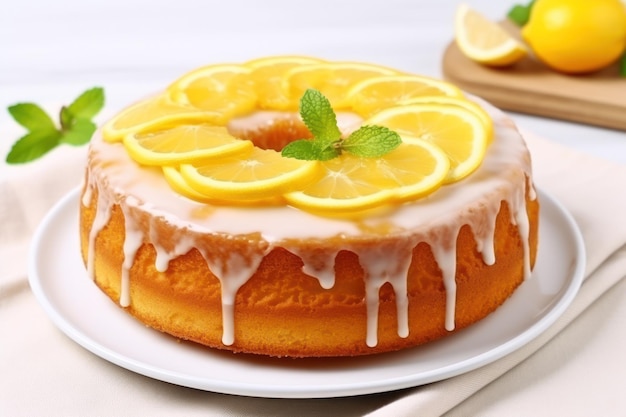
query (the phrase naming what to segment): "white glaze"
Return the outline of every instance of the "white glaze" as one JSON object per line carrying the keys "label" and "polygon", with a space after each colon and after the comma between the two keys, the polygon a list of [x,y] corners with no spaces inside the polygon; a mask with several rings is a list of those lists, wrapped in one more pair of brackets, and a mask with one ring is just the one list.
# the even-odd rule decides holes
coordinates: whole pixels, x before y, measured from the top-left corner
{"label": "white glaze", "polygon": [[[170,260],[197,246],[196,242],[201,236],[222,233],[238,236],[258,233],[267,244],[263,251],[253,250],[244,254],[229,254],[225,263],[217,256],[200,249],[210,270],[220,280],[222,288],[223,343],[228,346],[234,342],[234,301],[239,288],[253,275],[264,256],[275,247],[283,247],[303,259],[303,272],[318,278],[321,288],[332,288],[335,282],[334,263],[338,252],[313,257],[300,250],[300,246],[290,243],[304,240],[343,237],[346,243],[341,249],[355,252],[365,273],[367,320],[367,346],[377,346],[379,290],[387,282],[391,284],[395,294],[398,317],[398,337],[407,337],[409,333],[407,288],[407,275],[413,248],[421,242],[429,243],[442,272],[446,295],[445,329],[454,330],[456,295],[456,237],[461,227],[466,224],[470,226],[486,265],[495,263],[493,243],[495,220],[501,201],[506,201],[511,211],[512,223],[517,224],[524,244],[524,277],[530,276],[529,228],[525,202],[525,181],[531,178],[530,158],[525,144],[510,119],[493,107],[482,103],[494,119],[495,137],[481,166],[469,177],[457,183],[445,186],[419,201],[357,221],[319,216],[289,207],[214,207],[189,200],[175,193],[166,183],[159,169],[141,167],[129,158],[122,144],[106,144],[97,134],[92,141],[89,155],[91,162],[82,204],[89,205],[94,190],[98,191],[97,214],[89,236],[88,272],[93,276],[94,242],[99,231],[108,223],[113,205],[119,205],[125,215],[126,235],[120,304],[126,306],[132,303],[129,293],[129,270],[137,250],[143,242],[153,244],[157,253],[156,269],[160,271],[166,270]],[[147,234],[134,224],[139,221],[135,213],[148,213],[150,218],[161,218],[182,230],[174,248],[165,247],[151,227]],[[350,239],[384,228],[388,230],[390,224],[393,231],[393,244],[367,249]],[[343,128],[350,130],[355,124],[348,116]],[[471,216],[475,210],[484,210],[487,216]],[[537,197],[531,183],[530,198]]]}

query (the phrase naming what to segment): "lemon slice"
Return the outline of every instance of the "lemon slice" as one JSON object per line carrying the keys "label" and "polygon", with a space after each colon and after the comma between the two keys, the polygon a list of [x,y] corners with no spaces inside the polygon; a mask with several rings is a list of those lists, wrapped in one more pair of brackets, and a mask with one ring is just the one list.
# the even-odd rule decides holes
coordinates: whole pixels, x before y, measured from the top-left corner
{"label": "lemon slice", "polygon": [[409,99],[399,102],[399,105],[417,104],[440,104],[458,106],[466,109],[476,114],[481,120],[487,129],[488,139],[490,143],[493,139],[493,121],[490,115],[478,104],[470,99],[446,96],[423,96]]}
{"label": "lemon slice", "polygon": [[500,25],[491,21],[465,4],[460,4],[457,9],[455,17],[455,37],[457,44],[463,53],[472,60],[486,65],[497,66],[503,66],[510,65],[522,59],[528,52],[527,48],[503,29]]}
{"label": "lemon slice", "polygon": [[277,55],[275,56],[267,56],[247,61],[243,65],[254,70],[262,69],[266,69],[273,73],[277,70],[281,73],[283,68],[290,68],[299,65],[304,65],[319,64],[325,62],[321,59],[312,57],[296,55]]}
{"label": "lemon slice", "polygon": [[251,200],[234,201],[230,200],[221,200],[207,196],[197,191],[189,185],[178,169],[172,166],[163,166],[162,171],[167,182],[172,189],[179,194],[190,199],[204,204],[221,205],[246,207],[262,205],[269,206],[285,205],[285,202],[282,196],[275,196]]}
{"label": "lemon slice", "polygon": [[123,142],[129,154],[136,162],[146,165],[169,165],[192,162],[206,159],[236,155],[248,155],[254,146],[252,142],[238,139],[229,134],[225,127],[203,124],[201,125],[179,125],[173,128],[143,133],[133,133],[125,136]]}
{"label": "lemon slice", "polygon": [[185,164],[181,165],[180,172],[188,184],[197,191],[213,199],[238,201],[247,200],[255,200],[269,198],[301,188],[316,180],[321,173],[320,161],[307,161],[283,157],[277,151],[254,148],[247,157],[237,156],[208,161],[198,165]]}
{"label": "lemon slice", "polygon": [[411,143],[410,137],[415,137],[433,143],[442,149],[448,156],[450,160],[450,169],[444,183],[455,182],[465,177],[475,170],[483,160],[489,140],[490,132],[478,115],[471,111],[459,106],[439,104],[413,104],[394,107],[381,111],[365,121],[364,124],[373,124],[385,126],[395,131],[402,136],[407,136],[406,142]]}
{"label": "lemon slice", "polygon": [[383,76],[366,79],[354,85],[347,93],[347,97],[354,111],[365,117],[369,116],[375,112],[392,106],[396,104],[400,101],[422,96],[437,96],[439,95],[457,97],[463,97],[462,91],[455,86],[449,83],[427,77],[414,75],[394,75],[392,76]]}
{"label": "lemon slice", "polygon": [[287,97],[286,93],[283,89],[283,80],[285,73],[294,68],[305,65],[312,65],[325,62],[319,59],[301,56],[272,56],[248,61],[244,65],[250,68],[251,72],[250,76],[254,84],[254,87],[258,97],[258,105],[260,109],[283,110],[294,110],[298,108],[293,106],[293,102]]}
{"label": "lemon slice", "polygon": [[384,67],[366,64],[349,62],[333,62],[295,67],[284,74],[283,89],[287,94],[292,104],[293,108],[297,108],[300,99],[308,88],[319,90],[330,102],[335,110],[349,107],[346,93],[353,85],[365,79],[377,76],[397,74],[397,71]]}
{"label": "lemon slice", "polygon": [[285,199],[294,206],[305,210],[328,214],[337,214],[356,213],[374,208],[388,203],[419,198],[437,189],[446,177],[449,169],[449,160],[446,154],[437,147],[427,142],[413,138],[410,143],[404,143],[394,150],[379,158],[362,158],[346,154],[322,163],[326,174],[320,179],[302,190],[286,194]]}
{"label": "lemon slice", "polygon": [[162,170],[165,178],[168,184],[174,191],[183,196],[198,202],[205,203],[211,202],[210,198],[201,193],[198,192],[189,185],[179,171],[179,170],[172,166],[162,166]]}
{"label": "lemon slice", "polygon": [[124,136],[136,132],[141,132],[153,128],[176,123],[195,122],[210,122],[221,116],[219,113],[204,111],[191,107],[171,102],[165,95],[161,95],[137,103],[123,110],[112,119],[105,123],[102,130],[104,141],[111,142],[121,141]]}
{"label": "lemon slice", "polygon": [[167,88],[167,92],[174,102],[222,114],[221,123],[225,123],[232,117],[249,112],[255,109],[257,98],[253,82],[250,77],[251,69],[242,65],[230,64],[219,64],[206,66],[185,74]]}

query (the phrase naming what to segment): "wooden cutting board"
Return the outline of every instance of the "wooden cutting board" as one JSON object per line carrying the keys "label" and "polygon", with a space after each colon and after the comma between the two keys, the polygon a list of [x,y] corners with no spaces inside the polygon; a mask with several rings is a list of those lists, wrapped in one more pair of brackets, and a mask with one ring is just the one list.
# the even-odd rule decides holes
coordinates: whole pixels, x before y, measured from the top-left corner
{"label": "wooden cutting board", "polygon": [[600,126],[626,131],[626,78],[619,76],[619,69],[617,64],[594,74],[574,76],[561,74],[551,70],[532,57],[527,57],[510,67],[501,69],[490,68],[476,63],[465,57],[453,41],[446,49],[443,59],[443,71],[444,77],[466,91],[488,100],[501,109]]}

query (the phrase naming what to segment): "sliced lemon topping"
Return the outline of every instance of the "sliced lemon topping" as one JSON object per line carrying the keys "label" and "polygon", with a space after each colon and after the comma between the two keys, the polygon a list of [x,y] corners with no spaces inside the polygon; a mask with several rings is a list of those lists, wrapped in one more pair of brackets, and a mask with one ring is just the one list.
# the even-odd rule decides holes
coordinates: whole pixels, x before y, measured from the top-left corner
{"label": "sliced lemon topping", "polygon": [[[415,137],[429,142],[437,146],[447,154],[450,161],[450,169],[444,182],[449,183],[457,181],[465,177],[475,170],[483,160],[490,138],[490,131],[484,124],[480,117],[474,112],[462,107],[439,104],[426,104],[413,104],[394,107],[381,111],[365,121],[365,124],[375,124],[384,126],[408,137]],[[407,143],[411,143],[409,138]]]}
{"label": "sliced lemon topping", "polygon": [[[480,165],[493,134],[493,124],[489,116],[479,105],[465,97],[457,87],[436,79],[406,74],[380,66],[348,62],[330,62],[301,56],[279,56],[257,59],[241,64],[227,64],[206,66],[185,74],[169,86],[163,94],[140,102],[122,111],[103,127],[103,139],[110,142],[122,141],[129,155],[139,164],[162,167],[164,177],[173,190],[185,197],[204,203],[241,205],[290,204],[300,209],[327,215],[358,215],[380,207],[389,207],[426,196],[441,186],[464,178]],[[301,128],[314,122],[313,136],[318,138],[311,148],[341,145],[329,160],[299,160],[294,154],[277,152],[289,142],[303,137],[286,138],[273,132],[273,119],[259,118],[249,132],[231,131],[232,119],[265,110],[293,116],[305,91],[317,89],[334,108],[364,117],[362,130],[355,125],[348,131],[329,132],[310,118],[305,118]],[[356,146],[377,149],[376,140],[390,140],[390,135],[373,127],[390,130],[403,139],[383,154],[356,151]],[[330,150],[319,150],[320,155],[329,155]]]}
{"label": "sliced lemon topping", "polygon": [[163,166],[162,168],[165,179],[171,188],[180,195],[199,202],[208,203],[212,202],[211,198],[197,191],[192,187],[190,186],[177,168],[173,166]]}
{"label": "sliced lemon topping", "polygon": [[283,87],[283,80],[287,72],[295,68],[323,63],[324,61],[314,58],[299,56],[272,56],[249,61],[243,64],[251,69],[251,76],[258,99],[258,108],[263,109],[292,110],[297,109],[297,98],[294,107],[294,102]]}
{"label": "sliced lemon topping", "polygon": [[253,148],[252,152],[246,156],[237,155],[193,165],[184,163],[180,168],[182,175],[190,186],[202,194],[221,200],[259,200],[284,194],[295,190],[307,185],[321,175],[319,161],[305,161],[284,157],[279,153],[271,149],[265,150],[258,148]]}
{"label": "sliced lemon topping", "polygon": [[493,137],[493,123],[488,113],[474,101],[460,97],[440,96],[421,96],[400,101],[398,105],[421,104],[441,104],[462,107],[476,114],[481,120],[487,130],[488,138],[490,142]]}
{"label": "sliced lemon topping", "polygon": [[431,192],[440,186],[448,174],[449,160],[446,154],[437,147],[427,142],[414,138],[410,143],[404,143],[394,150],[379,158],[366,158],[343,154],[337,158],[322,162],[325,172],[320,179],[302,190],[286,194],[285,197],[289,203],[302,209],[329,214],[339,214],[366,210],[393,202],[415,199]]}
{"label": "sliced lemon topping", "polygon": [[283,82],[283,89],[292,102],[291,108],[296,109],[300,99],[307,89],[314,89],[319,91],[328,98],[334,109],[341,109],[348,108],[347,92],[352,86],[361,81],[375,76],[399,74],[397,71],[384,67],[366,64],[349,62],[336,62],[296,67],[286,72]]}
{"label": "sliced lemon topping", "polygon": [[123,110],[105,124],[102,129],[103,139],[109,142],[121,141],[128,134],[143,131],[162,126],[188,122],[214,122],[220,119],[222,114],[209,110],[203,110],[190,106],[173,102],[166,95],[160,95],[139,102]]}
{"label": "sliced lemon topping", "polygon": [[254,146],[250,141],[240,140],[232,136],[225,127],[205,124],[193,125],[184,124],[167,129],[129,134],[124,137],[123,141],[128,152],[135,161],[145,165],[151,165],[178,164],[234,155],[246,155],[251,152]]}
{"label": "sliced lemon topping", "polygon": [[251,76],[251,69],[242,65],[228,64],[221,64],[202,67],[183,76],[168,87],[167,92],[173,101],[185,105],[189,105],[204,110],[208,110],[221,114],[220,122],[225,124],[232,117],[250,112],[256,108],[257,96]]}
{"label": "sliced lemon topping", "polygon": [[355,84],[347,93],[347,98],[353,110],[365,117],[403,101],[418,97],[442,95],[456,97],[463,97],[461,90],[449,83],[427,77],[412,75],[387,75],[389,76],[372,77]]}
{"label": "sliced lemon topping", "polygon": [[244,207],[261,205],[268,206],[284,205],[285,201],[281,194],[268,197],[240,200],[221,200],[212,194],[204,194],[193,188],[181,173],[179,168],[172,166],[163,166],[162,168],[165,179],[171,188],[177,193],[187,198],[203,203],[217,205],[235,205]]}

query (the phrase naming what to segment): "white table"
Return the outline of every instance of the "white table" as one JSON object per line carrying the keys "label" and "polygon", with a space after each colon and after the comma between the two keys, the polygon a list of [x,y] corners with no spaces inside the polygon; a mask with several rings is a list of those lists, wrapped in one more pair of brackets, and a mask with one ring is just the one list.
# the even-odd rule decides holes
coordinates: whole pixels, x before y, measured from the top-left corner
{"label": "white table", "polygon": [[[226,0],[220,1],[168,0],[4,0],[0,6],[0,152],[3,160],[11,143],[19,136],[21,129],[9,117],[5,109],[16,102],[35,101],[51,109],[68,102],[87,88],[98,85],[106,89],[107,103],[101,119],[115,112],[137,98],[161,89],[185,71],[212,62],[240,62],[256,57],[275,54],[301,54],[333,59],[371,62],[440,78],[442,53],[453,35],[453,17],[457,1],[395,0],[321,0],[305,2],[290,0]],[[617,131],[519,114],[511,114],[522,128],[575,149],[626,165],[626,133]],[[470,5],[493,19],[502,19],[513,2],[471,0]],[[595,385],[580,375],[581,382],[591,390],[591,401],[601,401],[605,397],[614,401],[622,387],[601,386],[598,392],[593,391]],[[625,297],[614,293],[611,299],[597,309],[624,317]],[[254,400],[260,414],[271,415],[277,404],[270,400]],[[51,409],[41,402],[39,415],[52,415],[60,409],[60,402],[51,403]],[[106,376],[118,372],[121,383],[136,377],[111,365]],[[369,399],[365,398],[362,407],[351,411],[345,406],[337,409],[344,415],[366,412]],[[501,394],[522,401],[532,400],[532,393],[526,394],[519,392]],[[15,169],[1,164],[0,175],[14,175]],[[98,403],[93,415],[106,414],[107,404]],[[67,340],[67,346],[79,355],[90,355]],[[598,357],[598,366],[616,366],[607,358]],[[81,382],[60,378],[56,382],[70,387]],[[4,402],[12,393],[1,392],[0,397],[0,416]],[[545,378],[553,378],[558,368],[546,372]],[[0,344],[4,344],[9,335],[0,335]],[[0,346],[0,365],[6,353]],[[623,356],[616,364],[625,369]],[[546,404],[537,404],[538,409],[546,411]],[[16,392],[24,393],[25,387],[15,387]],[[42,394],[33,392],[33,402]]]}

